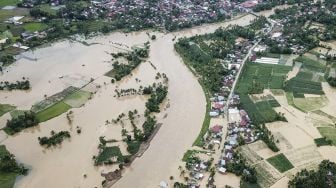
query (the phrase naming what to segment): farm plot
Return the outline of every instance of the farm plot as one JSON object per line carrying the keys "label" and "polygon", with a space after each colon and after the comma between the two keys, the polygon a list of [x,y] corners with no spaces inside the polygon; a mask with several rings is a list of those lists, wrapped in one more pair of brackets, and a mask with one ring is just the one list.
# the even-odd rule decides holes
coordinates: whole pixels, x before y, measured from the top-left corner
{"label": "farm plot", "polygon": [[277,155],[267,159],[268,162],[272,165],[281,173],[282,173],[291,169],[294,168],[294,167],[286,157],[283,153]]}
{"label": "farm plot", "polygon": [[72,108],[76,108],[80,107],[86,103],[91,97],[92,93],[90,92],[81,90],[72,86],[67,88],[61,92],[49,97],[42,101],[32,106],[31,110],[35,112],[37,117],[40,122],[43,122],[58,116],[62,114]]}
{"label": "farm plot", "polygon": [[285,150],[289,150],[293,148],[293,147],[289,141],[279,132],[272,132],[275,140],[277,140],[280,142],[276,145],[279,147],[281,151]]}
{"label": "farm plot", "polygon": [[331,140],[333,145],[336,145],[336,128],[330,127],[318,127],[317,129],[319,130],[320,134],[328,140]]}
{"label": "farm plot", "polygon": [[289,161],[297,168],[297,167],[301,168],[305,168],[305,167],[320,161],[322,160],[322,156],[321,155],[317,150],[316,146],[314,145],[309,145],[311,146],[301,147],[303,148],[294,149],[290,151],[284,153]]}
{"label": "farm plot", "polygon": [[321,83],[299,78],[297,77],[295,77],[290,80],[286,82],[285,90],[288,92],[296,93],[311,94],[322,95],[324,94]]}
{"label": "farm plot", "polygon": [[291,67],[287,66],[279,65],[257,64],[258,63],[249,63],[245,66],[237,86],[236,91],[240,94],[247,94],[262,93],[264,89],[268,88],[273,89],[281,89],[283,88],[283,84],[286,78],[287,73],[291,70]]}
{"label": "farm plot", "polygon": [[248,146],[251,150],[255,152],[262,158],[268,158],[274,155],[276,153],[269,149],[269,147],[262,141],[260,140],[253,143],[249,144],[248,145]]}
{"label": "farm plot", "polygon": [[279,115],[278,114],[273,108],[274,107],[279,106],[279,104],[277,101],[271,100],[262,101],[254,103],[250,98],[248,95],[241,95],[240,97],[241,103],[244,109],[246,109],[249,115],[252,119],[254,122],[261,123],[272,122],[277,120]]}
{"label": "farm plot", "polygon": [[92,94],[91,92],[79,90],[74,93],[65,97],[66,98],[62,101],[67,104],[73,108],[77,108],[80,107],[86,103],[90,98]]}
{"label": "farm plot", "polygon": [[69,110],[72,107],[67,104],[63,102],[59,102],[37,113],[36,116],[39,121],[39,122],[43,122],[58,116]]}
{"label": "farm plot", "polygon": [[280,179],[282,178],[282,176],[276,169],[266,162],[264,161],[263,161],[254,166],[256,167],[255,168],[258,173],[257,172],[258,183],[262,188],[270,187]]}
{"label": "farm plot", "polygon": [[311,111],[318,110],[324,106],[325,106],[328,104],[328,100],[326,96],[323,95],[319,97],[312,97],[298,98],[294,98],[294,103],[295,107],[304,112],[309,112]]}
{"label": "farm plot", "polygon": [[239,148],[239,154],[240,152],[245,159],[246,159],[249,164],[255,164],[263,160],[263,158],[258,155],[255,150],[252,149],[248,146],[250,145],[244,145]]}
{"label": "farm plot", "polygon": [[0,104],[0,117],[6,113],[11,111],[15,109],[17,107],[7,104]]}
{"label": "farm plot", "polygon": [[302,68],[310,70],[314,72],[324,72],[326,70],[326,66],[321,63],[318,61],[312,59],[307,56],[303,55],[304,56],[301,56],[295,59],[295,61],[302,63]]}
{"label": "farm plot", "polygon": [[323,116],[330,119],[331,121],[336,122],[336,117],[333,116],[329,114],[324,112],[325,111],[320,110],[316,110],[314,111],[313,112],[313,113]]}

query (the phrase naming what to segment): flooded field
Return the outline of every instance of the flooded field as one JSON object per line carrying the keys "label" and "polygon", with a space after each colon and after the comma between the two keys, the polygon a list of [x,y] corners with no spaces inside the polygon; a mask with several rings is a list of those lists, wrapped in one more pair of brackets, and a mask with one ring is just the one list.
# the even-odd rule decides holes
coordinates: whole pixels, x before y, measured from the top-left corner
{"label": "flooded field", "polygon": [[[122,50],[135,45],[140,45],[150,40],[146,32],[138,32],[125,34],[117,32],[106,36],[100,36],[86,41],[89,45],[84,45],[78,42],[60,41],[48,47],[24,53],[20,59],[6,70],[0,77],[2,81],[16,81],[24,77],[29,79],[32,89],[27,91],[0,92],[1,103],[14,105],[20,110],[28,110],[34,104],[70,86],[82,87],[92,79],[94,84],[98,86],[96,94],[83,106],[79,108],[73,108],[74,118],[71,125],[64,114],[42,123],[36,127],[27,129],[14,136],[1,136],[1,144],[5,144],[10,152],[14,154],[19,161],[27,165],[30,169],[28,176],[19,178],[15,187],[100,187],[103,179],[100,174],[113,168],[109,166],[94,167],[92,157],[98,153],[99,136],[105,136],[109,138],[121,139],[121,128],[116,125],[105,125],[105,120],[110,120],[123,113],[136,109],[142,114],[146,100],[142,97],[137,96],[120,99],[115,97],[115,88],[136,88],[152,84],[155,80],[155,76],[157,72],[165,73],[169,79],[168,99],[169,107],[162,111],[158,118],[158,122],[163,124],[159,131],[151,142],[150,146],[141,158],[136,159],[123,175],[122,179],[112,187],[132,187],[136,181],[139,187],[156,187],[161,180],[168,181],[169,176],[179,173],[177,168],[184,153],[198,135],[203,120],[205,109],[205,97],[197,80],[183,63],[174,49],[174,38],[185,37],[212,32],[219,27],[225,27],[231,24],[247,25],[255,17],[249,14],[228,22],[210,24],[167,34],[155,33],[158,39],[150,42],[150,56],[147,62],[140,65],[130,76],[115,84],[111,84],[111,79],[103,75],[112,68],[110,53]],[[57,131],[68,130],[72,136],[70,140],[55,148],[45,149],[38,144],[38,137],[47,136],[52,130]],[[5,119],[11,117],[6,113],[0,122],[5,124]],[[76,134],[76,127],[81,127],[82,134]],[[135,78],[142,80],[138,83]],[[120,146],[122,152],[126,150]]]}

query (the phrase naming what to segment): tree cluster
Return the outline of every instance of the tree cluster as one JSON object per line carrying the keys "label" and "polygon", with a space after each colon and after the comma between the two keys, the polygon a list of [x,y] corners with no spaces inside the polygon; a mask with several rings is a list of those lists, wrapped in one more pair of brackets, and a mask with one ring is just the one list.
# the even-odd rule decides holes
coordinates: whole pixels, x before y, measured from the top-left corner
{"label": "tree cluster", "polygon": [[335,163],[328,160],[323,160],[319,165],[318,171],[310,170],[309,171],[305,169],[297,173],[293,179],[289,181],[289,187],[292,188],[302,188],[306,187],[313,188],[320,188],[335,187],[336,183],[336,165]]}
{"label": "tree cluster", "polygon": [[0,145],[0,173],[15,173],[19,174],[26,175],[28,171],[29,170],[22,165],[23,164],[18,164],[15,159],[15,156],[8,151],[4,145]]}
{"label": "tree cluster", "polygon": [[1,81],[0,84],[0,90],[16,90],[14,89],[21,90],[26,90],[30,89],[30,84],[29,80],[23,80],[21,81],[17,81],[14,83],[13,83],[6,81]]}
{"label": "tree cluster", "polygon": [[37,125],[39,123],[37,118],[34,112],[30,111],[26,112],[24,112],[21,116],[21,114],[16,117],[14,117],[10,120],[7,120],[6,126],[4,129],[7,134],[14,134],[26,128],[32,127]]}
{"label": "tree cluster", "polygon": [[51,131],[51,136],[49,137],[38,137],[39,143],[40,145],[48,147],[57,145],[62,143],[65,138],[69,138],[71,137],[69,132],[67,131],[61,131],[57,133],[56,133],[53,131]]}

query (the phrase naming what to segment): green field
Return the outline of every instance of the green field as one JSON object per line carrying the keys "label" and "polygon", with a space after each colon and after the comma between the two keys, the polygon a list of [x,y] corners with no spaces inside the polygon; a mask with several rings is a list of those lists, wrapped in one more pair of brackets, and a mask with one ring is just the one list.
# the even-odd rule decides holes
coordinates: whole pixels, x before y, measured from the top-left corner
{"label": "green field", "polygon": [[278,107],[281,105],[275,100],[268,100],[260,101],[255,103],[251,100],[249,96],[244,94],[245,95],[240,95],[240,101],[242,106],[248,113],[253,122],[258,123],[264,123],[277,121],[279,120],[279,116],[277,112],[272,108],[274,107]]}
{"label": "green field", "polygon": [[29,112],[25,110],[14,110],[10,112],[10,114],[12,118],[16,118],[20,115],[24,115],[24,112]]}
{"label": "green field", "polygon": [[321,97],[314,97],[298,98],[294,98],[294,106],[300,110],[304,112],[308,112],[312,111],[317,110],[328,104],[328,100],[327,97],[323,96],[319,96]]}
{"label": "green field", "polygon": [[122,160],[123,156],[121,152],[119,147],[117,146],[113,146],[109,147],[104,147],[96,158],[95,161],[96,164],[103,164],[104,162],[108,162],[112,157],[116,157],[120,160]]}
{"label": "green field", "polygon": [[336,145],[336,128],[330,127],[318,127],[318,129],[321,135],[327,139],[327,140],[331,140],[333,145]]}
{"label": "green field", "polygon": [[18,2],[19,4],[20,0],[1,0],[0,3],[0,7],[9,6],[10,5],[14,6],[17,5]]}
{"label": "green field", "polygon": [[320,110],[316,110],[312,112],[314,113],[328,118],[334,122],[336,122],[336,117],[324,112]]}
{"label": "green field", "polygon": [[248,62],[244,68],[236,88],[236,91],[240,94],[251,94],[262,93],[264,89],[282,89],[284,84],[285,79],[287,74],[292,68],[288,66],[278,65],[261,64],[257,63],[252,63]]}
{"label": "green field", "polygon": [[72,107],[67,104],[63,102],[59,102],[37,113],[36,115],[39,121],[39,122],[43,122],[53,118],[62,114],[70,109]]}
{"label": "green field", "polygon": [[268,162],[273,166],[280,172],[282,173],[291,169],[294,168],[294,167],[284,154],[283,155],[282,153],[267,159],[267,163]]}
{"label": "green field", "polygon": [[321,83],[320,82],[316,82],[309,80],[308,80],[295,77],[286,82],[285,90],[288,92],[298,93],[311,94],[322,95],[324,94]]}
{"label": "green field", "polygon": [[0,172],[0,187],[3,188],[13,188],[14,186],[17,174],[15,173],[8,173]]}
{"label": "green field", "polygon": [[26,23],[28,24],[24,24],[24,26],[23,26],[26,31],[34,32],[37,31],[41,31],[47,28],[48,26],[42,23]]}
{"label": "green field", "polygon": [[319,147],[321,146],[332,145],[332,141],[327,139],[324,137],[320,138],[318,138],[314,139],[315,144]]}
{"label": "green field", "polygon": [[79,90],[69,95],[62,101],[65,103],[74,108],[77,108],[83,105],[88,101],[92,94],[90,92],[81,90]]}
{"label": "green field", "polygon": [[302,56],[301,56],[295,59],[295,61],[303,63],[302,64],[302,68],[310,70],[314,72],[324,72],[326,68],[326,66],[317,61],[314,60],[304,55]]}
{"label": "green field", "polygon": [[15,109],[17,107],[7,104],[0,104],[0,117],[6,113],[11,111]]}

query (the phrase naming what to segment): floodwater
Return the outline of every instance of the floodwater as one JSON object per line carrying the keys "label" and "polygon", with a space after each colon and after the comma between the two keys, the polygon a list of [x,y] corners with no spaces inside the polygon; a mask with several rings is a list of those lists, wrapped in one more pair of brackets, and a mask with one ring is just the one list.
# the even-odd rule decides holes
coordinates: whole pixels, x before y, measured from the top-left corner
{"label": "floodwater", "polygon": [[[178,167],[185,151],[190,147],[197,136],[201,127],[205,111],[205,97],[197,80],[183,63],[182,60],[174,50],[174,37],[186,37],[213,32],[219,27],[225,27],[231,24],[247,25],[255,16],[247,15],[227,22],[205,25],[168,34],[156,33],[157,39],[151,42],[149,61],[155,66],[156,70],[148,63],[143,63],[135,70],[131,76],[117,84],[110,84],[110,78],[102,75],[112,68],[110,53],[124,47],[114,44],[119,43],[129,46],[138,45],[150,40],[146,32],[138,32],[125,34],[117,32],[106,36],[100,36],[86,41],[97,44],[86,46],[76,42],[63,41],[56,43],[49,47],[38,49],[33,52],[26,52],[24,55],[37,60],[20,59],[13,65],[9,67],[7,72],[0,76],[0,80],[16,81],[24,77],[29,78],[33,89],[29,91],[0,92],[0,103],[14,104],[19,109],[29,109],[31,105],[49,96],[61,91],[70,85],[81,86],[93,77],[95,83],[101,86],[91,100],[86,103],[84,107],[72,109],[74,116],[73,124],[69,125],[64,114],[43,123],[36,127],[25,130],[17,135],[9,137],[2,142],[16,157],[18,161],[27,165],[31,169],[28,176],[19,178],[15,186],[27,188],[62,187],[101,187],[102,178],[99,173],[113,168],[108,166],[94,167],[92,157],[97,154],[98,138],[103,135],[109,138],[120,138],[120,128],[115,125],[105,125],[105,121],[113,119],[121,113],[126,113],[130,110],[144,111],[145,100],[138,96],[130,97],[125,100],[120,100],[114,97],[116,87],[129,88],[137,88],[141,85],[145,86],[153,83],[157,72],[165,73],[169,79],[169,91],[168,96],[170,107],[158,114],[158,121],[163,124],[161,128],[151,142],[150,146],[141,158],[136,159],[123,175],[121,179],[112,187],[157,187],[160,181],[164,180],[168,181],[170,176],[178,173]],[[45,149],[38,144],[37,138],[43,136],[49,136],[51,130],[57,131],[64,130],[69,130],[72,136],[70,140],[65,140],[61,146],[49,149]],[[77,125],[83,130],[79,136],[76,132]],[[141,79],[140,83],[136,82],[135,78]]]}

